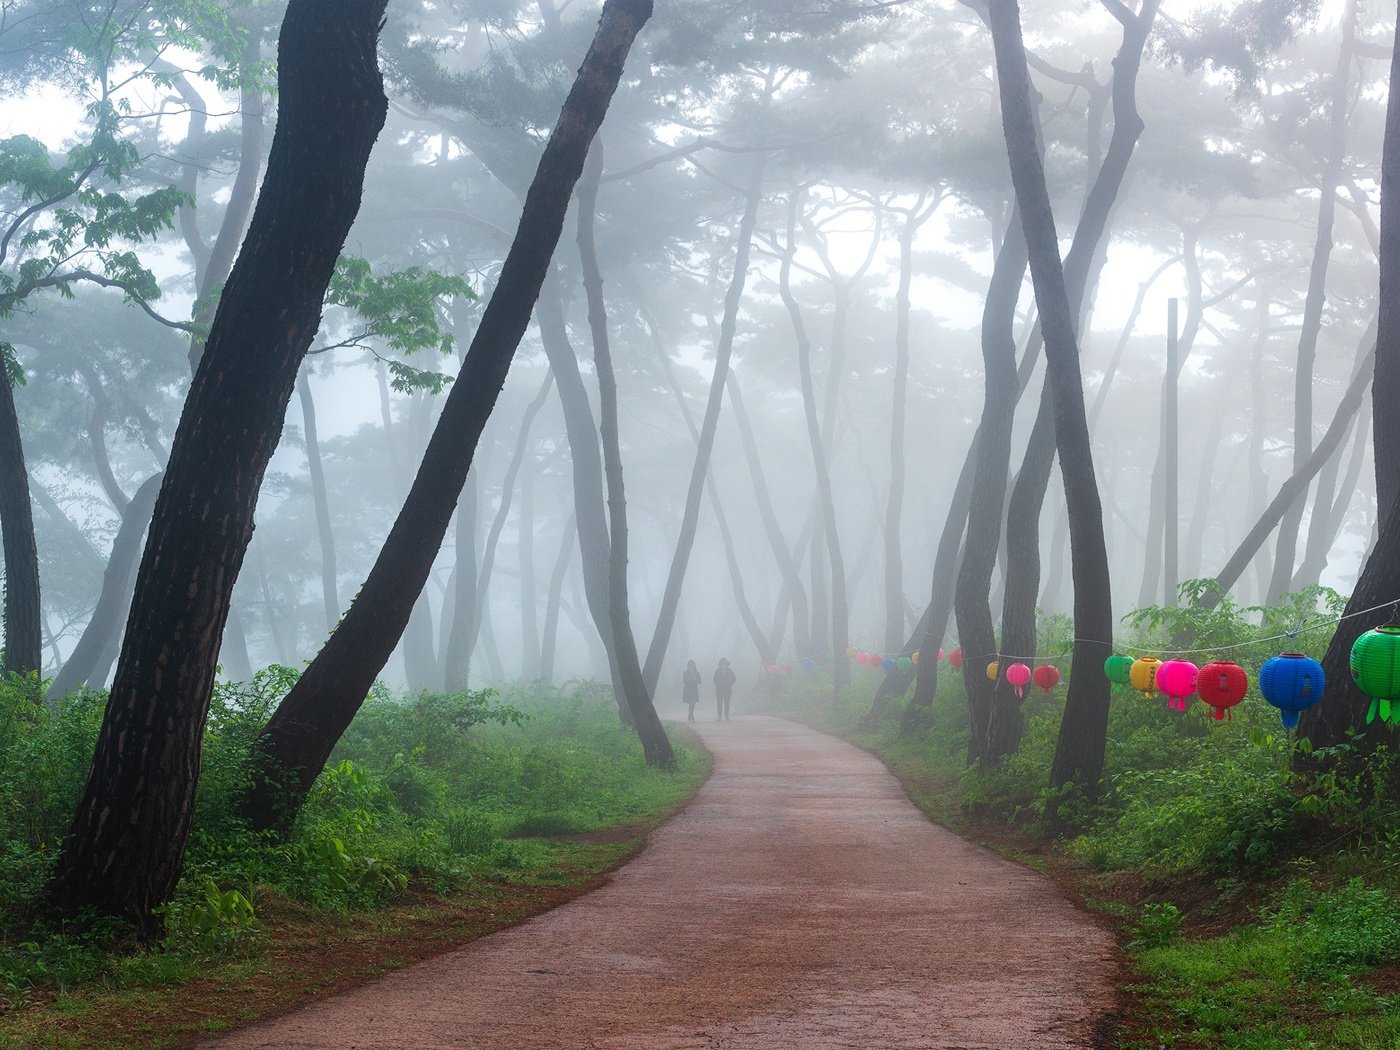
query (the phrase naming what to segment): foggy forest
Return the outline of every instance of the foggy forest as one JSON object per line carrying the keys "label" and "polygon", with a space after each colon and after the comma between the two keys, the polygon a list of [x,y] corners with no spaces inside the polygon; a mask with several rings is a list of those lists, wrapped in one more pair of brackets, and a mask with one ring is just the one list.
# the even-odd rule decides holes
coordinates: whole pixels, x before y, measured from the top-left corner
{"label": "foggy forest", "polygon": [[903,1047],[1381,1047],[1400,1039],[1400,231],[1400,122],[1395,9],[1358,0],[585,0],[0,0],[0,514],[4,577],[0,715],[0,1046]]}

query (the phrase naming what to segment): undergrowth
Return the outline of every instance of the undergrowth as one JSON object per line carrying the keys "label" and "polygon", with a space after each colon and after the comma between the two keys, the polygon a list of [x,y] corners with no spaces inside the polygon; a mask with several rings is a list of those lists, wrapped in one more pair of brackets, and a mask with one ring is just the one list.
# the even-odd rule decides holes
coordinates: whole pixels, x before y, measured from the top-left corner
{"label": "undergrowth", "polygon": [[619,724],[615,705],[582,682],[560,690],[539,686],[508,691],[395,696],[377,687],[342,738],[286,841],[249,832],[238,818],[237,800],[248,778],[248,744],[296,677],[290,669],[272,667],[245,684],[221,683],[216,690],[204,744],[202,773],[182,881],[165,913],[166,939],[154,948],[133,949],[121,927],[97,925],[77,935],[31,918],[88,771],[106,697],[86,691],[52,705],[35,704],[32,683],[0,681],[0,1011],[80,986],[150,987],[187,979],[207,960],[258,952],[266,933],[261,922],[266,904],[281,898],[337,913],[371,909],[417,890],[440,893],[483,882],[565,883],[573,877],[568,846],[557,837],[644,822],[680,804],[703,774],[705,757],[680,747],[676,773],[648,768],[634,734]]}

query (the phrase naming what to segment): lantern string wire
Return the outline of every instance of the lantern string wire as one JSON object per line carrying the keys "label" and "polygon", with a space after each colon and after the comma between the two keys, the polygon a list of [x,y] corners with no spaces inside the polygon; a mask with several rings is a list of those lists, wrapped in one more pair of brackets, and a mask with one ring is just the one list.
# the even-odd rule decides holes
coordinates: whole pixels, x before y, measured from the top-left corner
{"label": "lantern string wire", "polygon": [[[1343,621],[1374,613],[1383,609],[1392,609],[1392,620],[1400,620],[1400,598],[1377,604],[1369,608],[1335,617],[1325,618],[1311,623],[1304,619],[1294,629],[1274,635],[1238,643],[1174,650],[1157,647],[1139,647],[1074,637],[1070,644],[1105,644],[1114,649],[1140,653],[1157,654],[1174,657],[1207,653],[1216,653],[1262,645],[1269,642],[1296,638],[1300,634],[1339,624]],[[976,656],[964,656],[964,660],[1007,660],[1029,662],[1048,660],[1055,657],[1042,654],[1027,656],[1015,656],[1003,653],[990,653]],[[912,651],[885,654],[891,658],[914,655]]]}

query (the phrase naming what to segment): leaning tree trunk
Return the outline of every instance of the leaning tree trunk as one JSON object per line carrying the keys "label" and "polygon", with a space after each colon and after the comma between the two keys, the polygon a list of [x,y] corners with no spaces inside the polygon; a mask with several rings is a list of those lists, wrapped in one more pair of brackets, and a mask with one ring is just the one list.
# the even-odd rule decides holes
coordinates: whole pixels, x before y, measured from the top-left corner
{"label": "leaning tree trunk", "polygon": [[[1110,651],[1113,626],[1109,572],[1100,503],[1089,438],[1075,332],[1075,314],[1067,294],[1055,226],[1036,137],[1027,66],[1016,0],[990,0],[987,10],[994,43],[1005,134],[1013,181],[1028,248],[1031,274],[1045,340],[1048,382],[1053,384],[1056,440],[1070,521],[1075,642],[1065,714],[1051,772],[1052,788],[1076,782],[1088,793],[1096,793],[1102,775],[1110,688],[1102,666]],[[1155,9],[1150,0],[1143,10]]]}
{"label": "leaning tree trunk", "polygon": [[[1363,403],[1353,430],[1354,437],[1350,439],[1352,448],[1344,476],[1335,485],[1336,498],[1324,505],[1314,507],[1314,519],[1309,523],[1308,541],[1304,559],[1290,589],[1295,593],[1318,584],[1346,519],[1347,512],[1357,490],[1363,463],[1370,443],[1370,415],[1367,411],[1368,406]],[[1332,459],[1329,468],[1336,472],[1339,468],[1342,453],[1339,447],[1338,455]]]}
{"label": "leaning tree trunk", "polygon": [[1394,48],[1392,54],[1380,181],[1382,203],[1379,224],[1379,312],[1374,386],[1372,392],[1375,473],[1379,516],[1400,497],[1400,48]]}
{"label": "leaning tree trunk", "polygon": [[303,357],[319,326],[325,291],[360,201],[366,164],[387,112],[376,50],[386,0],[290,0],[278,50],[280,116],[262,192],[243,247],[224,292],[179,422],[141,563],[126,634],[89,777],[48,889],[47,909],[60,916],[121,916],[151,934],[161,926],[157,909],[171,898],[182,868],[218,651],[234,584],[252,535],[253,513],[264,472],[275,448]]}
{"label": "leaning tree trunk", "polygon": [[414,598],[423,588],[463,487],[478,442],[527,325],[562,230],[565,214],[590,144],[614,94],[631,44],[653,10],[650,0],[606,0],[596,34],[545,149],[527,196],[517,231],[460,372],[449,393],[408,496],[360,592],[335,631],[254,742],[255,781],[244,810],[254,828],[284,826],[294,816],[341,734],[358,710],[406,624]]}
{"label": "leaning tree trunk", "polygon": [[562,600],[562,588],[577,537],[576,514],[571,512],[563,530],[560,549],[552,569],[541,636],[539,676],[543,681],[552,684],[554,679],[559,617]]}
{"label": "leaning tree trunk", "polygon": [[667,766],[674,764],[674,753],[652,702],[653,690],[645,682],[630,620],[627,570],[629,538],[618,413],[618,391],[612,359],[602,275],[598,260],[596,244],[597,203],[603,155],[603,141],[597,138],[594,142],[579,185],[578,229],[577,236],[599,392],[599,419],[608,499],[610,544],[608,605],[615,646],[615,657],[626,701],[649,764]]}
{"label": "leaning tree trunk", "polygon": [[[88,624],[71,654],[51,683],[48,694],[51,700],[61,697],[85,684],[99,689],[106,677],[106,668],[100,666],[111,639],[119,634],[130,600],[136,565],[141,549],[141,543],[150,521],[164,473],[156,473],[140,486],[128,504],[112,546],[98,600]],[[100,667],[101,678],[96,677]]]}
{"label": "leaning tree trunk", "polygon": [[0,376],[0,533],[3,537],[5,575],[3,617],[5,637],[4,668],[6,672],[23,675],[37,674],[42,666],[42,632],[40,606],[39,569],[27,472],[12,383],[6,376]]}
{"label": "leaning tree trunk", "polygon": [[726,295],[709,396],[700,431],[700,439],[692,469],[682,521],[657,618],[657,623],[644,665],[644,680],[649,695],[655,691],[670,640],[697,527],[704,484],[708,471],[720,414],[750,257],[752,240],[761,198],[764,164],[761,158],[755,162],[746,190],[745,208],[737,233],[734,271]]}
{"label": "leaning tree trunk", "polygon": [[[1083,314],[1093,269],[1143,125],[1136,106],[1135,86],[1142,55],[1160,0],[1147,0],[1139,14],[1126,16],[1122,44],[1114,62],[1113,95],[1114,130],[1104,160],[1091,185],[1063,271],[1063,284],[1076,336],[1078,320]],[[1036,599],[1040,582],[1039,520],[1055,456],[1051,443],[1059,428],[1056,402],[1063,387],[1047,379],[1037,420],[1013,497],[1016,536],[1008,523],[1007,545],[1010,552],[1004,601],[1002,651],[1008,660],[1034,657],[1036,650]],[[994,763],[1003,759],[1018,747],[1022,723],[1021,700],[1004,678],[998,680],[989,721],[989,739],[985,757]],[[1106,550],[1101,510],[1097,510],[1097,537],[1089,541]],[[1078,376],[1078,351],[1075,347],[1075,372]],[[1103,607],[1094,616],[1107,610],[1107,591]],[[1106,645],[1112,635],[1098,636]],[[1093,503],[1098,505],[1096,482]],[[1076,389],[1082,406],[1082,388]]]}
{"label": "leaning tree trunk", "polygon": [[[1342,34],[1329,105],[1329,130],[1326,161],[1321,183],[1316,236],[1296,361],[1293,448],[1293,467],[1295,475],[1308,459],[1313,447],[1313,379],[1318,337],[1321,330],[1326,299],[1326,281],[1332,247],[1337,192],[1345,162],[1347,110],[1358,0],[1348,0],[1342,22]],[[1275,558],[1266,602],[1274,603],[1290,588],[1294,572],[1297,541],[1306,499],[1301,497],[1289,507],[1278,527]]]}

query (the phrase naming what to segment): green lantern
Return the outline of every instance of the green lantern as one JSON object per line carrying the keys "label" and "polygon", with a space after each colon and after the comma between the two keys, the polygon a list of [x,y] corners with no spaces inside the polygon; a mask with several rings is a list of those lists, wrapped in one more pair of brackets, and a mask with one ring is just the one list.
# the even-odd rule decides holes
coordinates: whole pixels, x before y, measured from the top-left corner
{"label": "green lantern", "polygon": [[1392,708],[1392,701],[1400,700],[1400,624],[1387,624],[1364,633],[1353,645],[1349,662],[1352,677],[1358,687],[1373,698],[1366,720],[1369,725],[1379,714],[1382,721],[1400,721],[1400,706]]}
{"label": "green lantern", "polygon": [[902,656],[897,659],[896,663],[897,667],[901,672],[908,673],[913,669],[914,664],[912,659],[907,656]]}
{"label": "green lantern", "polygon": [[1115,654],[1106,659],[1104,666],[1104,673],[1110,681],[1116,684],[1128,684],[1130,680],[1130,672],[1134,662],[1131,657]]}

